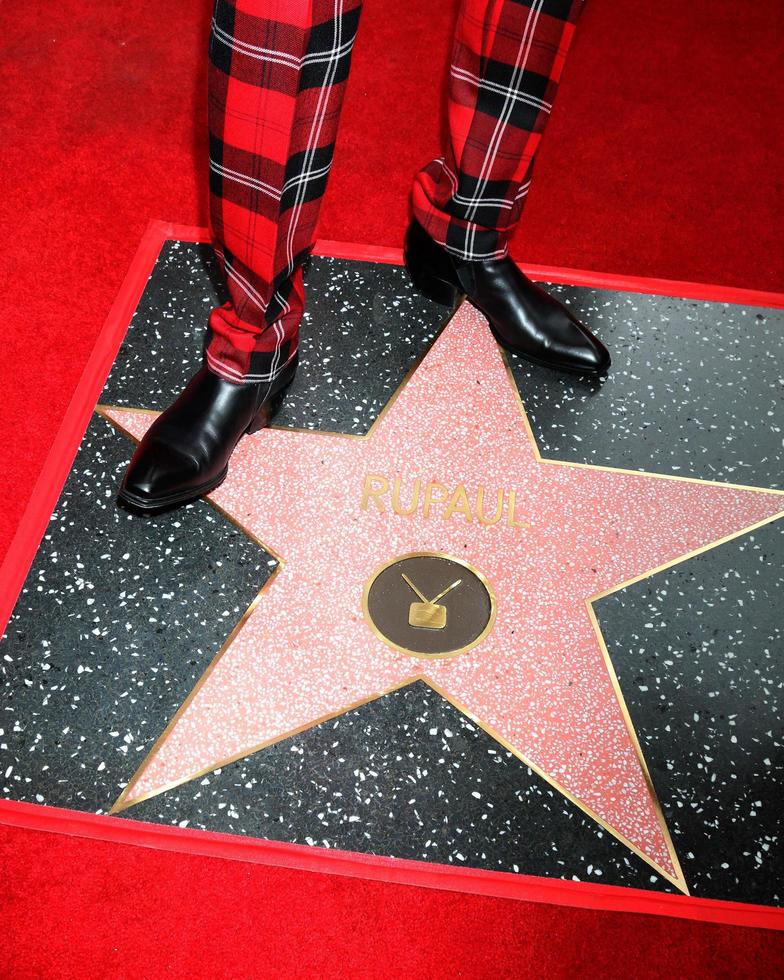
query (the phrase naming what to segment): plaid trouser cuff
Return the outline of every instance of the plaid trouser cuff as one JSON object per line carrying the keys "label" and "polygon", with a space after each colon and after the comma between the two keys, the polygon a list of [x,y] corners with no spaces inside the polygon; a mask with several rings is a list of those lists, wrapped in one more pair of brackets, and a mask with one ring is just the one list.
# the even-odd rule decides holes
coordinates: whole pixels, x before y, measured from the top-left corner
{"label": "plaid trouser cuff", "polygon": [[463,0],[457,21],[448,84],[448,144],[445,154],[427,165],[416,177],[411,197],[414,215],[427,232],[450,252],[469,261],[503,257],[507,252],[509,235],[520,219],[530,184],[534,160],[553,102],[583,0]]}

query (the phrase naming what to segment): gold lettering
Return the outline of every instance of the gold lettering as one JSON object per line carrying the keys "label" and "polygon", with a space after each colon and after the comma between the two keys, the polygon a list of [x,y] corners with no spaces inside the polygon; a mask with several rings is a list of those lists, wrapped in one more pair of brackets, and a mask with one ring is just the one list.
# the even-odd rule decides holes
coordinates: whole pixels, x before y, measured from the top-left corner
{"label": "gold lettering", "polygon": [[531,526],[529,522],[523,521],[519,522],[515,520],[516,513],[516,492],[513,490],[509,490],[509,501],[508,518],[507,522],[508,526],[521,528]]}
{"label": "gold lettering", "polygon": [[444,518],[445,520],[450,518],[456,512],[461,513],[469,524],[473,519],[465,487],[462,483],[454,492],[450,498]]}
{"label": "gold lettering", "polygon": [[399,473],[390,478],[376,473],[367,473],[364,479],[361,503],[362,510],[369,510],[372,502],[380,514],[388,513],[387,503],[391,508],[391,512],[399,516],[410,517],[421,511],[424,518],[430,518],[433,507],[444,505],[443,519],[448,520],[456,516],[462,516],[469,525],[476,519],[482,526],[491,526],[499,523],[504,515],[504,506],[506,498],[506,524],[513,528],[530,528],[532,524],[518,517],[517,494],[515,490],[498,489],[494,494],[493,510],[490,514],[485,511],[492,495],[484,486],[478,486],[475,499],[467,493],[465,484],[460,484],[453,490],[435,479],[425,484],[419,477],[412,481],[409,501],[405,504],[401,499],[404,489],[405,477]]}
{"label": "gold lettering", "polygon": [[477,493],[477,501],[476,508],[478,520],[485,526],[490,526],[498,522],[502,518],[504,490],[500,488],[497,492],[497,500],[496,509],[492,518],[487,518],[484,514],[484,503],[485,491],[484,487],[480,486]]}
{"label": "gold lettering", "polygon": [[[379,497],[388,491],[389,485],[387,478],[381,475],[370,473],[366,475],[363,490],[361,507],[364,511],[368,509],[369,502],[372,498],[378,509],[379,513],[385,513],[385,509]],[[373,483],[381,485],[374,486]]]}
{"label": "gold lettering", "polygon": [[[438,504],[446,503],[448,496],[448,489],[442,484],[436,481],[431,481],[426,485],[423,512],[425,519],[429,516],[431,505],[435,503]],[[441,494],[440,498],[433,498],[434,490],[439,490]]]}
{"label": "gold lettering", "polygon": [[401,477],[398,474],[394,479],[392,493],[392,508],[395,513],[401,516],[409,516],[415,512],[419,504],[421,480],[417,478],[414,483],[414,489],[413,500],[409,508],[403,508],[400,502]]}

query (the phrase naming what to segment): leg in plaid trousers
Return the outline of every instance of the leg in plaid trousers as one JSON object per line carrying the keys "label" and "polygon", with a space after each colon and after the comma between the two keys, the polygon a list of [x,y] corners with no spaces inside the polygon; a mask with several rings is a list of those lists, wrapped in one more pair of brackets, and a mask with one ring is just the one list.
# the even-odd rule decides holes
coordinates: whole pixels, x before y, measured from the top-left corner
{"label": "leg in plaid trousers", "polygon": [[[223,265],[231,300],[210,316],[205,352],[211,370],[229,381],[241,382],[270,381],[294,354],[303,304],[301,264],[313,244],[320,203],[326,187],[360,14],[361,0],[216,0],[210,45],[209,95],[211,222],[217,253]],[[456,256],[471,260],[506,256],[508,237],[521,215],[539,142],[549,115],[582,0],[463,0],[456,25],[448,89],[449,146],[417,175],[412,193],[413,215],[434,240]]]}
{"label": "leg in plaid trousers", "polygon": [[[171,406],[157,418],[138,447],[124,477],[118,498],[126,505],[145,513],[180,504],[212,491],[226,477],[230,456],[242,435],[267,424],[296,369],[298,331],[304,305],[302,264],[313,246],[320,203],[327,184],[362,0],[216,0],[210,40],[209,106],[211,223],[215,246],[229,290],[229,301],[211,313],[205,338],[205,363]],[[484,313],[498,342],[532,361],[560,369],[599,375],[610,365],[607,351],[567,308],[529,280],[507,256],[507,240],[523,209],[536,153],[552,104],[582,0],[461,0],[448,83],[448,146],[416,176],[412,192],[413,220],[406,237],[405,260],[415,285],[432,299],[449,304],[462,292]]]}

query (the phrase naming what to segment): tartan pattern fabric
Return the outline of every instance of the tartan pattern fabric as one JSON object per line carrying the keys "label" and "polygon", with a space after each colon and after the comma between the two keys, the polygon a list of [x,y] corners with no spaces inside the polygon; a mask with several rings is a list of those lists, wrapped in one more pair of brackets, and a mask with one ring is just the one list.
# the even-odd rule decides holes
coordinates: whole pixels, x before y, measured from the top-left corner
{"label": "tartan pattern fabric", "polygon": [[301,266],[314,241],[319,205],[325,191],[362,0],[216,0],[209,47],[208,115],[210,139],[210,221],[216,252],[226,279],[230,300],[211,314],[204,346],[209,369],[232,382],[273,382],[296,352],[298,328],[304,305]]}
{"label": "tartan pattern fabric", "polygon": [[463,0],[457,20],[448,82],[448,144],[444,155],[428,164],[416,177],[412,192],[413,215],[431,236],[453,254],[469,261],[504,257],[507,253],[509,235],[519,221],[529,189],[534,160],[552,105],[583,0]]}
{"label": "tartan pattern fabric", "polygon": [[[231,299],[211,313],[205,337],[205,354],[210,370],[235,383],[273,382],[296,352],[299,326],[304,307],[302,263],[312,248],[321,199],[326,188],[363,0],[215,0],[209,49],[210,221],[215,248]],[[434,239],[461,258],[479,259],[506,254],[506,240],[522,211],[536,153],[583,0],[462,0],[457,22],[448,87],[449,144],[444,155],[429,163],[416,177],[412,193],[413,214]]]}

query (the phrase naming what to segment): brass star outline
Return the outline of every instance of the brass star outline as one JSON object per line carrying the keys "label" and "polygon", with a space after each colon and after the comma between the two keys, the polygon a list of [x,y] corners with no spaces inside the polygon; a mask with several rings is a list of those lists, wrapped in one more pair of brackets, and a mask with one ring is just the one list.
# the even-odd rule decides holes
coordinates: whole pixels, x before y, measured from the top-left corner
{"label": "brass star outline", "polygon": [[[247,621],[285,563],[286,559],[208,496],[202,499],[277,561],[276,567],[248,606],[195,685],[161,733],[110,810],[110,814],[115,814],[237,761],[417,682],[424,683],[457,709],[559,793],[654,869],[657,873],[683,893],[689,894],[683,871],[615,670],[593,606],[595,602],[784,517],[783,510],[588,597],[584,601],[602,657],[623,717],[626,730],[640,766],[676,876],[669,872],[457,699],[425,674],[418,674],[279,735],[224,758],[182,778],[174,780],[130,801],[127,797]],[[506,352],[498,347],[510,385],[520,412],[535,460],[539,464],[624,474],[784,496],[784,491],[761,487],[564,460],[542,458]],[[440,327],[431,343],[416,359],[365,433],[347,433],[328,430],[274,425],[270,427],[287,432],[339,437],[360,442],[370,440],[435,343],[461,307],[462,301]],[[160,413],[154,410],[102,403],[94,411],[135,444],[140,440],[109,414],[114,411],[157,417]]]}

